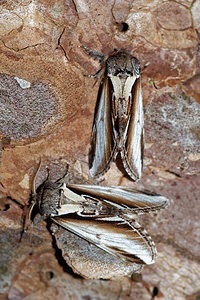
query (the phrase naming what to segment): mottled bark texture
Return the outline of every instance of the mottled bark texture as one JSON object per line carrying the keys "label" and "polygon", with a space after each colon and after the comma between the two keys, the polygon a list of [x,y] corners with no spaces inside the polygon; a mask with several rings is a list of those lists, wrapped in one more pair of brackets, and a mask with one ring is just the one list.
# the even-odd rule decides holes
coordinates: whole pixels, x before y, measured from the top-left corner
{"label": "mottled bark texture", "polygon": [[[121,299],[200,299],[200,224],[199,220],[200,190],[200,19],[200,0],[181,0],[173,1],[149,0],[121,1],[39,0],[11,1],[3,0],[0,4],[0,132],[1,144],[1,172],[0,194],[1,198],[0,227],[0,288],[1,298],[13,300],[20,299]],[[132,183],[114,163],[106,175],[104,185],[122,185],[144,188],[162,194],[170,199],[170,207],[156,215],[143,218],[143,224],[157,244],[158,258],[154,265],[144,267],[142,274],[129,278],[120,278],[108,281],[83,279],[74,273],[72,269],[80,274],[81,267],[84,274],[95,273],[90,263],[88,269],[82,253],[78,254],[75,245],[80,243],[68,233],[59,232],[56,236],[50,234],[50,225],[44,221],[39,222],[21,237],[23,210],[29,200],[34,173],[41,157],[42,167],[37,179],[37,186],[43,182],[47,176],[46,166],[52,171],[51,175],[54,180],[65,172],[66,163],[75,168],[87,182],[88,174],[87,157],[98,85],[94,85],[94,80],[85,76],[97,72],[99,65],[83,51],[82,45],[107,54],[115,48],[123,48],[133,51],[133,55],[139,59],[143,68],[142,81],[145,115],[145,149],[143,177],[139,183]],[[72,268],[68,267],[55,243],[55,237],[61,244],[65,233],[69,242],[64,251],[67,259]]]}

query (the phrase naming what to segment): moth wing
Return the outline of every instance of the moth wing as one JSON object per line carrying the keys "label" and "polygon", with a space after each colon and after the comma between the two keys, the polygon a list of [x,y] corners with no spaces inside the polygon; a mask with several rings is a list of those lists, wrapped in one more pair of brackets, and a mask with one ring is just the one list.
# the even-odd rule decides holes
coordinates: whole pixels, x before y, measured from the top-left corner
{"label": "moth wing", "polygon": [[169,202],[167,198],[161,195],[157,194],[147,191],[140,191],[132,188],[126,187],[116,187],[102,186],[92,185],[70,184],[66,185],[77,193],[82,194],[87,194],[96,198],[100,201],[107,202],[114,207],[119,207],[117,208],[121,209],[125,208],[130,210],[130,214],[145,213],[151,211],[158,210],[167,207]]}
{"label": "moth wing", "polygon": [[99,88],[95,112],[93,125],[90,145],[89,152],[89,165],[90,173],[92,177],[103,175],[107,171],[110,166],[110,162],[112,161],[116,145],[115,137],[115,133],[113,127],[113,123],[111,115],[111,103],[112,99],[111,84],[108,77],[105,76],[102,81]]}
{"label": "moth wing", "polygon": [[75,219],[63,217],[56,217],[52,219],[60,225],[70,231],[90,242],[94,244],[107,252],[119,257],[123,258],[128,261],[141,263],[150,264],[154,263],[156,258],[156,251],[155,246],[153,242],[149,236],[138,225],[134,226],[134,224],[122,221],[121,222],[111,221],[102,221],[91,219],[90,220],[77,218]]}
{"label": "moth wing", "polygon": [[134,180],[140,179],[141,177],[143,165],[143,148],[144,140],[143,142],[144,136],[144,119],[143,106],[141,86],[141,78],[137,78],[132,90],[132,105],[130,115],[130,119],[125,132],[121,154],[124,167],[129,176]]}

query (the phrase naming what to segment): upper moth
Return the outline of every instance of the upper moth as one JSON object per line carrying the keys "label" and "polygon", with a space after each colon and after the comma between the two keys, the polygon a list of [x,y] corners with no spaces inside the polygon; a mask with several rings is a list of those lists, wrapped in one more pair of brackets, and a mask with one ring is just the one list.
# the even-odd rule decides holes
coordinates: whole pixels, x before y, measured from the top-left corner
{"label": "upper moth", "polygon": [[92,177],[103,175],[109,169],[111,161],[116,158],[119,152],[124,168],[130,177],[134,180],[141,179],[143,164],[143,149],[144,127],[144,122],[143,105],[141,87],[140,62],[126,50],[115,50],[108,57],[101,53],[95,52],[85,47],[83,48],[93,57],[97,59],[101,62],[101,68],[93,77],[101,77],[94,118],[89,151],[89,165],[90,173]]}

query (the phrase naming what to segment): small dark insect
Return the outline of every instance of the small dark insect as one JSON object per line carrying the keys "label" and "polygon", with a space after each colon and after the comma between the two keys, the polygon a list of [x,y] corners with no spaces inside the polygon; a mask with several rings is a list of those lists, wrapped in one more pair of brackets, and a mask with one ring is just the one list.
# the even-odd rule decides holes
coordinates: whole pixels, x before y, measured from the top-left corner
{"label": "small dark insect", "polygon": [[108,57],[101,53],[90,50],[89,48],[83,47],[91,56],[101,62],[101,68],[96,74],[90,77],[101,77],[101,82],[99,88],[93,124],[89,154],[89,166],[91,177],[102,176],[109,168],[112,161],[116,158],[119,152],[124,168],[127,173],[133,180],[137,180],[141,178],[143,163],[143,149],[144,127],[144,119],[141,86],[140,65],[139,61],[126,50],[116,50],[111,54]]}

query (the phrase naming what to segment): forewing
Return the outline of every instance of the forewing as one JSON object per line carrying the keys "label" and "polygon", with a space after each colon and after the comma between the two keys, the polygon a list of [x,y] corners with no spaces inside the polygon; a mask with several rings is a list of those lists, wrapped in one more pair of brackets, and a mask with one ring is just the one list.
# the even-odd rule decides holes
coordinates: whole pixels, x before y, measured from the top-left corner
{"label": "forewing", "polygon": [[139,191],[131,188],[125,187],[113,187],[105,186],[89,185],[71,184],[66,185],[75,192],[80,194],[89,195],[93,196],[101,201],[106,202],[120,209],[128,209],[132,214],[145,213],[151,211],[158,210],[164,208],[168,205],[168,200],[166,197],[147,191]]}
{"label": "forewing", "polygon": [[141,78],[138,78],[135,83],[132,90],[132,104],[130,114],[130,120],[125,131],[123,143],[121,152],[122,160],[124,167],[129,176],[134,180],[140,179],[141,177],[143,165],[143,149],[144,127],[144,119],[143,106],[141,86]]}
{"label": "forewing", "polygon": [[155,246],[150,237],[141,228],[137,222],[137,224],[125,222],[124,221],[118,222],[113,222],[94,220],[89,220],[81,218],[76,218],[56,217],[52,219],[60,225],[81,237],[94,244],[100,248],[112,254],[133,262],[143,263],[150,264],[154,263],[156,256],[156,251]]}
{"label": "forewing", "polygon": [[112,120],[111,113],[111,100],[112,94],[111,85],[110,81],[108,77],[104,77],[101,83],[99,88],[97,101],[92,131],[91,140],[89,151],[89,165],[90,173],[92,177],[103,175],[108,169],[110,167],[110,163],[113,157],[116,145],[115,137],[115,133],[114,133]]}

